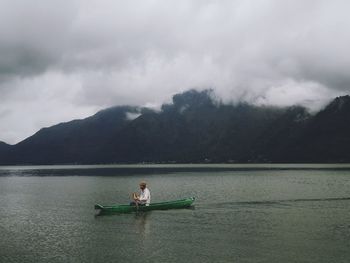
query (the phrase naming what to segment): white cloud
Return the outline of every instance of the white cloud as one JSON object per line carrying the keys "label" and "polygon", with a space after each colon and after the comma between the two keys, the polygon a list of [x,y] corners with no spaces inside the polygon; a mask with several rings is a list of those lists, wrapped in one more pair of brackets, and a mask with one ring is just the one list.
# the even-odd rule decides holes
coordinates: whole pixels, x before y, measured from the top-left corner
{"label": "white cloud", "polygon": [[140,115],[141,117],[141,113],[127,112],[126,115],[126,119],[129,120],[133,120],[139,117]]}
{"label": "white cloud", "polygon": [[76,96],[79,92],[81,88],[79,80],[72,76],[68,77],[59,73],[48,72],[37,77],[27,78],[25,80],[17,79],[10,83],[12,90],[7,92],[0,105],[0,118],[3,125],[0,126],[0,130],[1,138],[5,138],[7,143],[15,143],[31,135],[43,127],[47,127],[58,123],[68,121],[73,119],[86,117],[94,113],[98,109],[93,106],[85,106],[79,105],[79,107],[75,104]]}
{"label": "white cloud", "polygon": [[332,99],[333,99],[332,94],[327,88],[317,83],[309,82],[297,82],[291,79],[283,83],[279,86],[273,86],[266,89],[263,96],[257,94],[255,98],[250,98],[253,103],[260,105],[272,105],[276,106],[295,105],[300,105],[308,108],[312,111],[316,111],[318,110]]}

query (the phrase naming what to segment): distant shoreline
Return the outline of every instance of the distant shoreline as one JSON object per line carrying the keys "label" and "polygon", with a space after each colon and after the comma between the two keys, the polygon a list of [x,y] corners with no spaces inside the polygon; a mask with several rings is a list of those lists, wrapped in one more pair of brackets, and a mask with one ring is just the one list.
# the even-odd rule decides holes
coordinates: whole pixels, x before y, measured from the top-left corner
{"label": "distant shoreline", "polygon": [[42,170],[49,169],[98,169],[151,169],[158,170],[167,169],[196,170],[200,169],[207,170],[251,170],[273,170],[275,169],[280,170],[319,169],[350,169],[350,163],[247,163],[227,164],[215,163],[217,164],[199,163],[194,164],[178,163],[180,164],[168,163],[157,164],[155,163],[149,164],[141,163],[143,164],[136,163],[134,164],[64,164],[42,165],[0,165],[0,170],[14,169],[23,170],[27,170],[38,169]]}

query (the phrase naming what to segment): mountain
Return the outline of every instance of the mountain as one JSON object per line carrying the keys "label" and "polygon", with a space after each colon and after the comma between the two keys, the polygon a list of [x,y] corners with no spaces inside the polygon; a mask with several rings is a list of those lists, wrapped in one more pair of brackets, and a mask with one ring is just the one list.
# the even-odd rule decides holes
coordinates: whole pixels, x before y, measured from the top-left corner
{"label": "mountain", "polygon": [[299,146],[298,141],[303,135],[306,128],[309,124],[313,117],[304,107],[295,106],[286,109],[283,114],[274,120],[255,141],[251,148],[251,152],[249,156],[253,162],[304,162],[307,160],[298,159],[299,155]]}
{"label": "mountain", "polygon": [[109,161],[117,160],[123,162],[196,162],[213,161],[218,162],[223,160],[238,159],[245,154],[250,145],[269,125],[275,118],[281,115],[283,111],[272,108],[260,108],[244,104],[233,106],[219,104],[212,100],[210,92],[202,92],[190,91],[183,94],[174,96],[172,105],[163,105],[161,112],[150,112],[143,114],[119,133],[111,144],[108,152],[114,153]]}
{"label": "mountain", "polygon": [[222,104],[210,90],[200,92],[192,90],[173,96],[173,103],[163,105],[160,111],[130,106],[118,106],[101,111],[88,118],[69,122],[42,129],[31,137],[13,146],[0,143],[0,164],[62,164],[77,163],[81,164],[104,163],[177,162],[187,163],[214,162],[350,162],[348,150],[350,145],[350,96],[337,97],[326,108],[312,116],[305,108],[297,106],[285,108],[268,107],[264,106],[259,107],[242,103],[235,105]]}
{"label": "mountain", "polygon": [[11,147],[11,145],[7,144],[4,142],[0,141],[0,152],[4,152],[8,151]]}
{"label": "mountain", "polygon": [[100,154],[109,142],[113,140],[113,136],[126,126],[130,121],[126,118],[127,114],[138,114],[141,109],[136,107],[123,106],[110,108],[99,112],[93,116],[82,120],[75,120],[65,123],[61,123],[48,128],[43,128],[32,136],[17,144],[10,149],[5,156],[0,156],[0,163],[21,164],[21,163],[32,164],[78,163],[100,162]]}
{"label": "mountain", "polygon": [[330,103],[325,109],[321,111],[313,118],[310,121],[303,131],[303,134],[298,139],[296,143],[299,148],[297,153],[300,158],[309,162],[317,162],[320,160],[323,162],[350,162],[350,154],[349,150],[350,144],[350,96],[343,96],[337,98]]}

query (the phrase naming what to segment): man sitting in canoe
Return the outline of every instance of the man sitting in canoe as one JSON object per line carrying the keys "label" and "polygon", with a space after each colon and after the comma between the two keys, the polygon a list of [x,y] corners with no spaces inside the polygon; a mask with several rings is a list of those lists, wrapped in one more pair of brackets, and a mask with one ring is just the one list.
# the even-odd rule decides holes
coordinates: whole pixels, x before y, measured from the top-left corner
{"label": "man sitting in canoe", "polygon": [[144,205],[149,206],[151,197],[149,189],[148,190],[146,182],[142,182],[139,184],[140,188],[140,195],[136,194],[138,193],[133,193],[132,199],[133,197],[133,202],[130,203],[130,205],[134,205],[138,206],[138,205],[142,206]]}

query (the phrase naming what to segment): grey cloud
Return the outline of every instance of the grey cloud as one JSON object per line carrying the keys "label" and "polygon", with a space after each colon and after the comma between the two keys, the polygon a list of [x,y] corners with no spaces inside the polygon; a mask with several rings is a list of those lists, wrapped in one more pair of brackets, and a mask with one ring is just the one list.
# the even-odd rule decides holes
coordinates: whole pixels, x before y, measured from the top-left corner
{"label": "grey cloud", "polygon": [[[4,1],[1,12],[12,14],[3,16],[1,33],[3,37],[0,45],[1,59],[0,70],[5,74],[39,74],[50,68],[71,72],[87,70],[124,70],[131,67],[147,66],[148,60],[155,58],[170,64],[180,56],[190,56],[192,61],[199,63],[206,58],[211,59],[218,69],[231,70],[233,78],[246,83],[232,83],[232,85],[249,84],[249,80],[262,76],[267,78],[288,77],[319,81],[326,84],[340,85],[348,82],[347,76],[344,72],[350,61],[345,54],[350,41],[346,27],[348,23],[346,11],[349,6],[346,1],[282,1],[185,1],[174,4],[170,1],[137,2],[133,1],[76,1],[71,3],[62,1],[36,1],[34,5],[21,1]],[[7,12],[16,8],[20,10]]]}
{"label": "grey cloud", "polygon": [[[70,116],[79,117],[98,109],[118,104],[156,105],[168,100],[174,94],[190,88],[211,88],[227,102],[243,100],[258,104],[273,104],[277,105],[302,104],[316,110],[334,96],[350,92],[350,78],[347,71],[350,66],[350,54],[347,50],[350,45],[350,36],[348,14],[350,3],[344,0],[327,1],[273,0],[252,1],[248,0],[204,0],[181,1],[161,0],[157,1],[81,0],[65,1],[27,0],[5,0],[0,2],[0,98],[3,110],[19,111],[13,107],[26,99],[37,100],[43,103],[43,108],[55,105],[58,109],[47,110],[45,114],[42,108],[28,102],[28,109],[36,113],[30,129],[15,135],[11,130],[12,138],[22,138],[45,123],[49,123],[53,114],[58,121]],[[15,123],[14,119],[7,118],[7,123]],[[0,139],[6,139],[0,132]],[[17,124],[15,130],[21,130]]]}
{"label": "grey cloud", "polygon": [[0,75],[16,77],[23,77],[37,75],[41,74],[59,61],[61,56],[64,54],[69,35],[71,24],[77,10],[73,1],[53,1],[37,0],[33,1],[19,0],[5,0],[0,2],[0,67]]}

